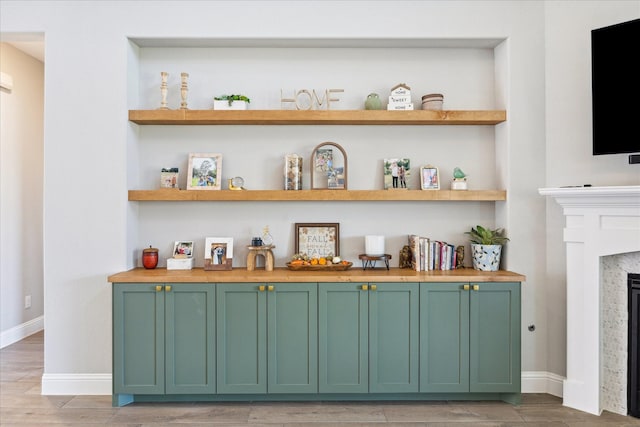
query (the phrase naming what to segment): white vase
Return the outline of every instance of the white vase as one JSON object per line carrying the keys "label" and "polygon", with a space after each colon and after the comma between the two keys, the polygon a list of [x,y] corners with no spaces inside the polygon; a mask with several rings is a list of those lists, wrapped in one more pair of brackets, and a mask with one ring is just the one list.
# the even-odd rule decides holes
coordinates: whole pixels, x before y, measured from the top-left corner
{"label": "white vase", "polygon": [[484,271],[495,271],[499,270],[502,245],[491,245],[471,244],[473,267],[474,269]]}

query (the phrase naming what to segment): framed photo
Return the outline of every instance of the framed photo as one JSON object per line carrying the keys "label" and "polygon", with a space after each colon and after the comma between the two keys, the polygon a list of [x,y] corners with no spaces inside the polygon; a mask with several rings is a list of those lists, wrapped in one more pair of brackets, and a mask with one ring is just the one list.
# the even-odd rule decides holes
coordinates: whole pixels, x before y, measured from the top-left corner
{"label": "framed photo", "polygon": [[390,159],[384,159],[383,169],[384,177],[384,189],[407,189],[410,173],[410,159],[406,158],[392,158]]}
{"label": "framed photo", "polygon": [[439,177],[439,173],[438,168],[429,165],[421,167],[421,175],[421,190],[440,190]]}
{"label": "framed photo", "polygon": [[183,258],[191,258],[193,255],[193,241],[176,241],[174,244],[173,257],[178,259]]}
{"label": "framed photo", "polygon": [[178,188],[179,169],[174,167],[175,168],[161,168],[161,177],[160,188]]}
{"label": "framed photo", "polygon": [[339,238],[339,223],[295,223],[295,253],[305,253],[310,257],[323,257],[331,255],[335,256],[339,256],[340,251]]}
{"label": "framed photo", "polygon": [[189,155],[187,185],[187,190],[220,190],[222,177],[222,155],[217,153],[192,153]]}
{"label": "framed photo", "polygon": [[208,237],[205,239],[204,264],[204,270],[232,270],[233,248],[233,238],[223,237]]}

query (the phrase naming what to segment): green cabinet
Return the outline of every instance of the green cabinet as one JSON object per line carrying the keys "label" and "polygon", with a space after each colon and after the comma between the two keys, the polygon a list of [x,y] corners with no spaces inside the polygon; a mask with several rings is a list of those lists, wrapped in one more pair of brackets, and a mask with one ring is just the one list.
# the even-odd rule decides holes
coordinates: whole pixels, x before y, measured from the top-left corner
{"label": "green cabinet", "polygon": [[114,394],[215,394],[215,294],[213,285],[203,284],[134,284],[118,283],[113,285],[113,380]]}
{"label": "green cabinet", "polygon": [[316,283],[283,283],[267,284],[245,283],[217,284],[217,345],[218,349],[217,378],[218,394],[317,393],[317,287]]}
{"label": "green cabinet", "polygon": [[421,283],[420,295],[420,392],[473,392],[520,393],[521,377],[520,338],[520,283],[481,283],[477,284],[451,283]]}
{"label": "green cabinet", "polygon": [[418,391],[419,288],[417,283],[392,283],[370,284],[340,283],[320,283],[319,288],[319,392],[324,393],[395,393]]}

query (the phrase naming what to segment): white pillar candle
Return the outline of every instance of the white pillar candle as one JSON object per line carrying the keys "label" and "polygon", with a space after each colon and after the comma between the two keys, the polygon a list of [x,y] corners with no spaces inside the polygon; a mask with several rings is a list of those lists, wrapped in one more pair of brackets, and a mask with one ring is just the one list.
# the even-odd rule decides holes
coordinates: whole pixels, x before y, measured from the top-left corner
{"label": "white pillar candle", "polygon": [[365,238],[365,254],[369,256],[380,256],[385,254],[385,245],[384,236],[378,235],[366,235]]}

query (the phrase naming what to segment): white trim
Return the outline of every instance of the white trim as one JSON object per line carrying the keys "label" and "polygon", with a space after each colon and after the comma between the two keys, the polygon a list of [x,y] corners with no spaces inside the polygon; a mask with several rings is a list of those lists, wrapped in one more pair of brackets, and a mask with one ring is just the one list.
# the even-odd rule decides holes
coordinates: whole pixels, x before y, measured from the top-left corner
{"label": "white trim", "polygon": [[522,393],[547,393],[559,397],[563,397],[563,385],[564,377],[549,372],[539,371],[526,371],[528,372],[522,372],[521,380],[522,378],[521,389]]}
{"label": "white trim", "polygon": [[42,377],[42,395],[112,395],[112,374],[48,374],[44,373]]}
{"label": "white trim", "polygon": [[44,316],[39,316],[39,317],[2,332],[0,335],[0,349],[17,342],[31,335],[41,331],[44,329]]}
{"label": "white trim", "polygon": [[[112,374],[44,374],[42,377],[42,395],[112,395]],[[558,397],[562,397],[562,389],[564,377],[551,373],[542,371],[531,371],[527,372],[522,372],[522,385],[521,389],[522,393],[547,393]]]}

